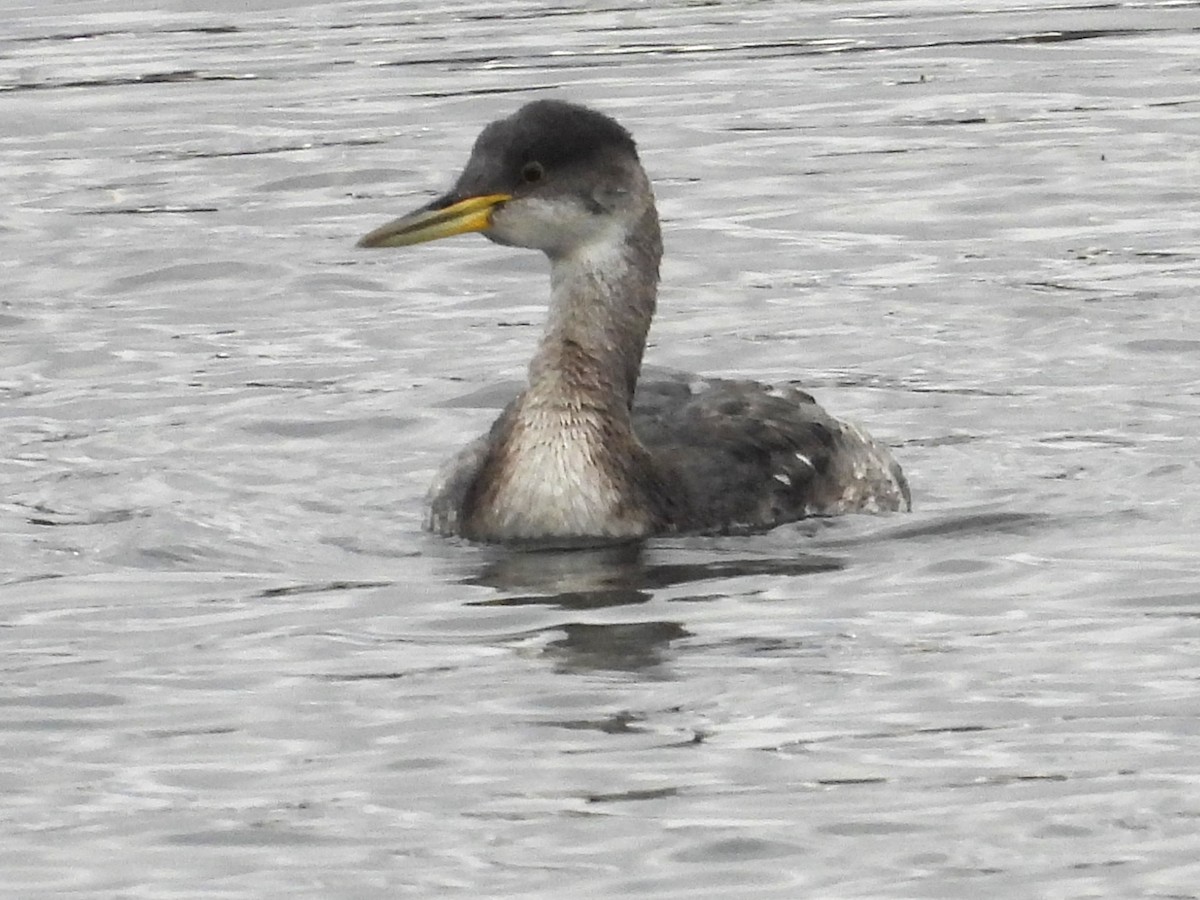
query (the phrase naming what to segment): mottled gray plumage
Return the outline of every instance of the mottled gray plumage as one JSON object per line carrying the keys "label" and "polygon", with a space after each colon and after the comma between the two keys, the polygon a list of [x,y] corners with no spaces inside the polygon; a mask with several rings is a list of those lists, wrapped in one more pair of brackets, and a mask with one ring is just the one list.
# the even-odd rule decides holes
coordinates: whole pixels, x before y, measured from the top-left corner
{"label": "mottled gray plumage", "polygon": [[636,539],[663,533],[729,533],[761,530],[808,516],[909,509],[907,481],[888,451],[858,428],[830,417],[807,393],[795,387],[677,375],[639,383],[642,355],[655,304],[662,245],[652,190],[627,130],[599,112],[559,101],[540,100],[484,128],[454,189],[433,203],[364,237],[363,246],[395,246],[476,230],[497,242],[543,250],[551,262],[551,301],[545,331],[529,368],[529,384],[504,410],[489,432],[468,446],[443,469],[430,491],[429,529],[476,540],[565,545]]}

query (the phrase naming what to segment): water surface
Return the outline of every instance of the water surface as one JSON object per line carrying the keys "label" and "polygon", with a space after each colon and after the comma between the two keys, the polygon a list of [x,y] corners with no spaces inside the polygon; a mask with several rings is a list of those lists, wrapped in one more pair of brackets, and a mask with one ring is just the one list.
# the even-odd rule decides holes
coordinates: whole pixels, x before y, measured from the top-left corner
{"label": "water surface", "polygon": [[[7,5],[0,45],[0,482],[0,633],[5,687],[0,693],[0,876],[13,896],[254,897],[612,897],[1200,897],[1200,514],[1196,436],[1200,428],[1200,197],[1200,3],[1022,5],[804,2],[565,5],[421,3],[136,4]],[[420,532],[421,499],[434,466],[490,422],[489,384],[520,377],[543,315],[544,261],[472,238],[393,253],[356,253],[355,237],[447,186],[484,122],[541,95],[594,103],[632,128],[657,188],[669,254],[649,361],[714,374],[803,380],[832,412],[859,420],[895,447],[915,487],[913,515],[802,523],[750,538],[654,540],[640,552],[517,555],[433,538]]]}

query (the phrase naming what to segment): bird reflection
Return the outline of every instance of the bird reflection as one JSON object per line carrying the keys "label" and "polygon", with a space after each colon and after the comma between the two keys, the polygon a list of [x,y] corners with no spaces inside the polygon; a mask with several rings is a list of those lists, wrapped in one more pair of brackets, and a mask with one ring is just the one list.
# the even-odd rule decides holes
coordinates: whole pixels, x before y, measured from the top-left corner
{"label": "bird reflection", "polygon": [[[798,555],[792,558],[714,558],[710,548],[695,553],[695,561],[687,561],[692,554],[680,548],[626,544],[562,552],[512,553],[497,550],[486,555],[486,562],[474,572],[459,579],[461,584],[495,588],[502,596],[471,602],[470,606],[499,607],[540,606],[575,612],[593,611],[608,608],[646,606],[664,588],[754,576],[800,576],[843,569],[843,560],[819,555]],[[681,623],[670,618],[647,621],[594,623],[563,622],[541,630],[549,639],[543,650],[560,671],[602,670],[649,673],[669,660],[671,644],[692,635]],[[671,603],[725,599],[725,591],[713,590],[683,594],[672,592]]]}

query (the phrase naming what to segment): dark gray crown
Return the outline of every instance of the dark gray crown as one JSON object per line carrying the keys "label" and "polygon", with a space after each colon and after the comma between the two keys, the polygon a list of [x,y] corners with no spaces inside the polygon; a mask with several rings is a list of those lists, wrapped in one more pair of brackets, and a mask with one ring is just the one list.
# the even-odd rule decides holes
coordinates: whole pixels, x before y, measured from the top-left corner
{"label": "dark gray crown", "polygon": [[529,103],[507,118],[495,121],[487,126],[476,141],[473,154],[503,159],[503,168],[516,172],[527,163],[538,162],[548,170],[587,164],[600,155],[616,151],[636,155],[636,145],[629,132],[608,116],[586,107],[558,100],[544,99]]}

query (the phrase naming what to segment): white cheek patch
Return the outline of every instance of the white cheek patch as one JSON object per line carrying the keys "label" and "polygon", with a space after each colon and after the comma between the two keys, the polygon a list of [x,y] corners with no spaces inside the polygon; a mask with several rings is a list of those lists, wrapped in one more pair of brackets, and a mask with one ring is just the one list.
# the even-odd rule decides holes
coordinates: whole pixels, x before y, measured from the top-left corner
{"label": "white cheek patch", "polygon": [[573,272],[588,275],[603,283],[616,283],[621,281],[628,272],[629,266],[622,230],[619,225],[610,221],[595,220],[586,235],[582,235],[569,256],[570,268]]}
{"label": "white cheek patch", "polygon": [[510,201],[493,214],[489,234],[504,243],[534,249],[540,249],[555,255],[590,239],[598,224],[596,216],[585,208],[584,204],[571,198],[558,198],[552,201],[534,196]]}

